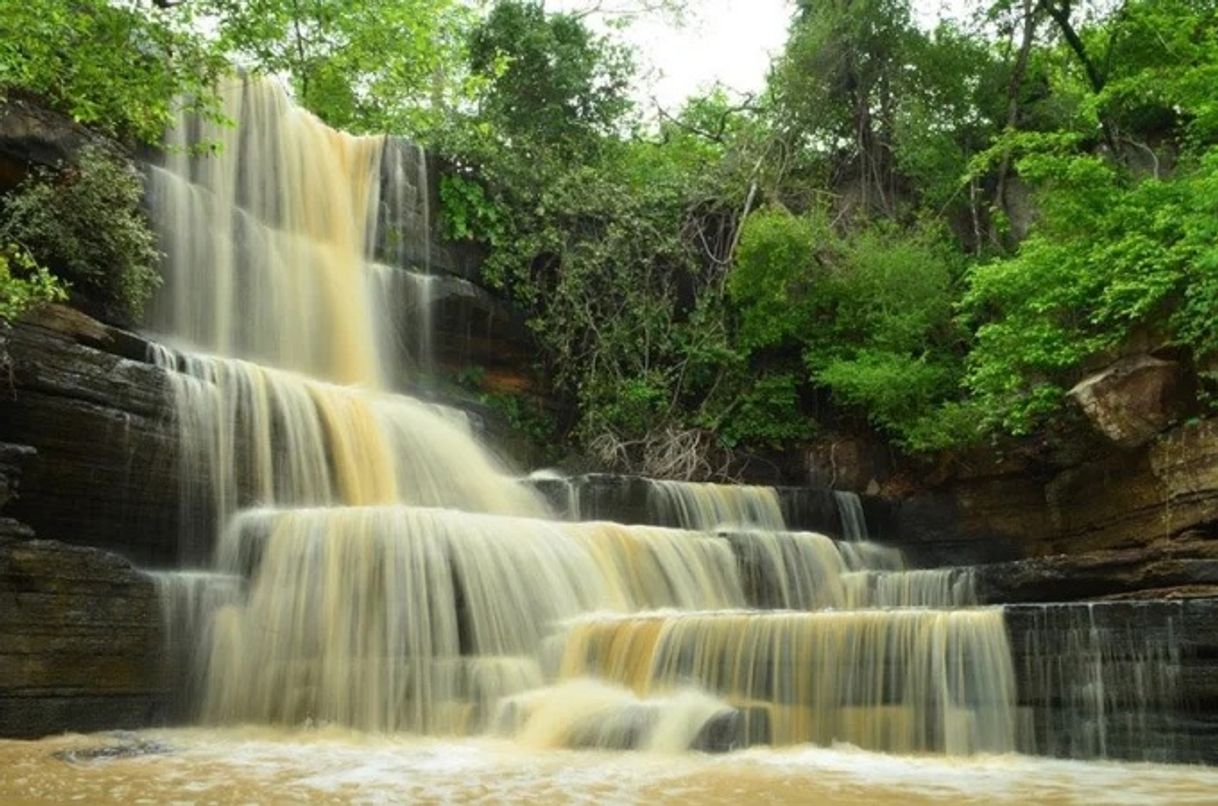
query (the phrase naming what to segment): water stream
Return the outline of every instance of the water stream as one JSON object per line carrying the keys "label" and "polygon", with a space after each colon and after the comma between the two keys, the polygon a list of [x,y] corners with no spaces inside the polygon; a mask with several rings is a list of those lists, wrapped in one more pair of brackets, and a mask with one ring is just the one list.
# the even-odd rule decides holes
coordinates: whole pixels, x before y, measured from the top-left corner
{"label": "water stream", "polygon": [[[1011,800],[1017,790],[1046,802],[1087,799],[1103,779],[1131,781],[1130,798],[1171,777],[1158,768],[1091,767],[1009,755],[1038,748],[1023,737],[1020,676],[1001,607],[980,607],[968,570],[908,568],[899,551],[870,543],[859,496],[837,495],[842,531],[835,537],[787,530],[777,493],[771,488],[649,481],[644,519],[680,528],[579,520],[577,495],[560,513],[482,448],[462,413],[399,394],[401,372],[431,373],[429,246],[410,241],[428,230],[426,158],[392,140],[342,135],[293,106],[274,83],[244,78],[229,86],[226,113],[240,124],[227,131],[184,119],[170,138],[170,155],[151,173],[149,197],[169,264],[150,325],[162,338],[151,359],[168,372],[182,454],[181,570],[156,575],[165,609],[171,671],[188,721],[205,727],[148,733],[166,752],[77,764],[44,776],[22,745],[0,745],[0,796],[25,781],[47,796],[72,790],[94,803],[195,793],[278,793],[289,799],[395,798],[405,792],[424,801],[517,796],[681,802],[688,797],[724,802],[764,796],[776,802],[830,802]],[[1093,669],[1106,636],[1091,632],[1050,666],[1033,648],[1021,654],[1053,691],[1103,682]],[[1092,727],[1069,751],[1086,758],[1105,754],[1103,723],[1117,707],[1128,715],[1145,702],[1080,693],[1076,716]],[[1214,772],[1197,771],[1173,780],[1183,800],[1214,784]],[[188,146],[211,138],[224,144],[219,156],[195,155]],[[412,367],[397,347],[417,327]],[[417,305],[387,304],[413,285]],[[738,752],[724,758],[688,754],[690,749]],[[1151,659],[1170,665],[1170,648]]]}

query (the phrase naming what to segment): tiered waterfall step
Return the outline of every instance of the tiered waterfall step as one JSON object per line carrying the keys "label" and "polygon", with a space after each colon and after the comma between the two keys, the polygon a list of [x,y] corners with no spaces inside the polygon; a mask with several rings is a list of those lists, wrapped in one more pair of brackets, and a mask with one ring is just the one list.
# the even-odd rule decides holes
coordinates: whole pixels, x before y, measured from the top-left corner
{"label": "tiered waterfall step", "polygon": [[[875,496],[843,496],[840,492],[825,488],[785,486],[769,487],[659,481],[639,476],[604,474],[587,474],[573,477],[533,476],[525,481],[545,496],[555,510],[571,520],[610,520],[622,523],[694,528],[712,528],[728,522],[740,527],[742,519],[747,519],[748,525],[816,532],[833,536],[848,537],[849,522],[864,517],[873,538],[895,538],[889,501]],[[698,522],[697,512],[680,502],[683,492],[688,499],[707,498],[716,494],[722,503],[708,506],[709,511],[728,518],[714,522]],[[860,509],[843,512],[852,500]]]}
{"label": "tiered waterfall step", "polygon": [[[766,609],[803,609],[919,606],[943,607],[976,605],[971,568],[906,569],[899,550],[868,542],[838,541],[817,533],[742,529],[691,530],[600,521],[575,522],[470,513],[422,507],[388,506],[249,510],[235,517],[221,545],[221,559],[228,571],[254,577],[268,545],[277,533],[289,532],[298,541],[312,540],[320,547],[327,538],[352,533],[383,544],[382,551],[398,542],[425,545],[455,583],[458,596],[479,562],[502,552],[501,567],[515,566],[521,556],[534,556],[531,564],[547,564],[553,556],[565,557],[552,579],[584,566],[583,587],[593,586],[593,578],[607,580],[612,592],[603,605],[620,607],[688,607],[745,606]],[[477,545],[485,555],[470,552]]]}
{"label": "tiered waterfall step", "polygon": [[1104,757],[1156,761],[1218,764],[1218,598],[1179,601],[1141,600],[1081,604],[1011,605],[1004,608],[1017,684],[1021,752],[1069,757]]}
{"label": "tiered waterfall step", "polygon": [[771,741],[781,744],[846,741],[868,749],[898,752],[1008,752],[1016,747],[1014,676],[1001,609],[944,610],[917,609],[803,612],[721,611],[595,616],[571,622],[561,665],[562,678],[600,677],[645,694],[694,685],[740,709],[762,708],[769,714]]}

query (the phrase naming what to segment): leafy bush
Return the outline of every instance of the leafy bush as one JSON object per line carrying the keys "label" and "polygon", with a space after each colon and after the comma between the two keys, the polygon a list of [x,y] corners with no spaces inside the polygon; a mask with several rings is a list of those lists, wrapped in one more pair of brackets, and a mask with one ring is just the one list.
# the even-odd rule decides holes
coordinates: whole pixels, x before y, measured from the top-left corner
{"label": "leafy bush", "polygon": [[0,326],[11,322],[27,311],[41,304],[66,299],[66,290],[62,282],[41,266],[21,247],[13,243],[9,243],[0,248]]}
{"label": "leafy bush", "polygon": [[[798,217],[779,207],[757,211],[744,223],[736,264],[728,278],[728,290],[740,313],[739,346],[747,352],[797,349],[802,355],[807,379],[829,390],[837,403],[863,414],[873,424],[910,449],[944,441],[956,429],[938,430],[934,421],[942,406],[958,397],[960,336],[953,322],[952,303],[961,260],[935,229],[916,227],[907,231],[890,224],[876,223],[839,236],[818,208]],[[768,439],[805,436],[807,417],[798,417],[798,404],[788,395],[783,406],[768,409],[772,433],[749,427],[740,432]],[[732,417],[722,421],[727,434],[735,428]]]}
{"label": "leafy bush", "polygon": [[557,425],[554,419],[535,398],[517,394],[498,392],[485,392],[479,394],[479,400],[502,416],[513,433],[522,436],[537,449],[540,455],[547,458],[557,458],[558,452],[555,440],[557,433]]}
{"label": "leafy bush", "polygon": [[139,319],[146,302],[161,280],[157,268],[159,257],[154,236],[140,207],[143,190],[139,174],[124,160],[99,147],[85,147],[75,163],[63,166],[57,171],[37,170],[3,201],[3,218],[0,222],[0,241],[20,244],[40,265],[45,266],[87,299],[99,304],[106,315],[129,322]]}
{"label": "leafy bush", "polygon": [[727,282],[728,292],[740,311],[740,345],[747,350],[776,345],[799,335],[808,322],[811,287],[818,279],[825,280],[825,273],[816,262],[817,243],[833,238],[824,221],[808,216],[798,217],[781,207],[770,207],[753,213],[742,226],[736,260]]}
{"label": "leafy bush", "polygon": [[1038,199],[1042,215],[1035,229],[1013,257],[979,266],[971,272],[963,306],[978,324],[975,347],[968,359],[967,384],[986,413],[990,426],[1017,434],[1026,434],[1057,413],[1064,400],[1064,389],[1076,378],[1077,368],[1090,358],[1118,346],[1136,328],[1157,324],[1165,340],[1176,339],[1202,354],[1218,347],[1214,338],[1212,301],[1216,261],[1214,216],[1218,213],[1218,158],[1218,153],[1171,179],[1136,178],[1100,158],[1089,156],[1032,156],[1020,162],[1021,173],[1042,186]]}
{"label": "leafy bush", "polygon": [[802,410],[800,396],[801,379],[793,372],[778,372],[764,375],[747,386],[736,399],[733,409],[722,417],[717,429],[723,443],[729,447],[746,444],[779,448],[785,443],[810,438],[814,431],[814,421]]}

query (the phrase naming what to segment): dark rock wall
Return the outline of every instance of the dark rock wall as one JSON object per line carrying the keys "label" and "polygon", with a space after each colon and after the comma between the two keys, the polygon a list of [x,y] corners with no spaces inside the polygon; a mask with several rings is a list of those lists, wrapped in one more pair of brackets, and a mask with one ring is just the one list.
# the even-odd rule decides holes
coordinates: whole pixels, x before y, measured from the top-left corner
{"label": "dark rock wall", "polygon": [[8,387],[0,398],[0,440],[29,446],[36,452],[26,463],[21,495],[7,506],[4,514],[30,525],[38,535],[73,544],[115,551],[142,566],[171,566],[177,561],[178,491],[176,433],[167,404],[164,372],[155,367],[116,353],[135,349],[128,335],[104,327],[65,308],[52,307],[32,321],[18,325],[0,337],[11,362]]}
{"label": "dark rock wall", "polygon": [[76,124],[67,116],[49,110],[35,103],[11,96],[0,102],[0,192],[8,190],[25,178],[32,166],[52,167],[69,158],[86,144],[106,144],[105,140]]}
{"label": "dark rock wall", "polygon": [[1020,748],[1023,752],[1079,758],[1106,757],[1120,759],[1218,764],[1218,598],[1180,602],[1142,601],[1088,605],[1016,605],[1005,608],[1005,620],[1012,649],[1020,722]]}
{"label": "dark rock wall", "polygon": [[164,701],[159,670],[161,635],[159,607],[152,581],[118,556],[93,549],[40,540],[5,540],[0,536],[0,736],[31,738],[68,730],[81,732],[149,726],[159,720]]}
{"label": "dark rock wall", "polygon": [[[160,719],[165,701],[160,666],[162,640],[159,603],[151,579],[117,554],[51,540],[36,540],[33,529],[8,515],[0,516],[0,736],[31,738],[63,731],[86,731],[147,726]],[[35,450],[29,447],[0,443],[0,508],[20,502],[24,491],[23,468],[38,462]]]}

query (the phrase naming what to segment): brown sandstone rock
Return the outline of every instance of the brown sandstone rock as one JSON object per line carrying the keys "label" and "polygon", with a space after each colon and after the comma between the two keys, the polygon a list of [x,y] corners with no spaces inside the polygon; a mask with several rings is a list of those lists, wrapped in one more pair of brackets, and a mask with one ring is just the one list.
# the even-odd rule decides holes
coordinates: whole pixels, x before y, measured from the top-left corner
{"label": "brown sandstone rock", "polygon": [[1122,359],[1077,384],[1069,394],[1080,406],[1095,427],[1109,439],[1125,448],[1141,446],[1176,421],[1185,413],[1192,397],[1184,370],[1178,362],[1159,359],[1148,355],[1140,355]]}

